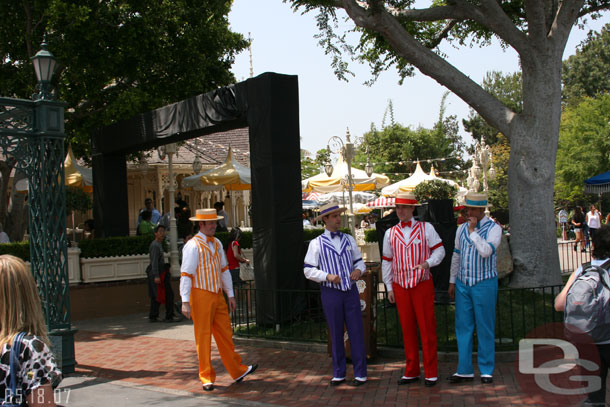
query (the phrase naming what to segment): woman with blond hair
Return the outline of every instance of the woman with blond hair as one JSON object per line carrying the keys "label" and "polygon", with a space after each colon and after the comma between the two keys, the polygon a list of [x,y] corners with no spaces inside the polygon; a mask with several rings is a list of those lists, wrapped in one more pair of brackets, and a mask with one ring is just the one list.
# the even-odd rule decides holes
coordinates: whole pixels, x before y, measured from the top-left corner
{"label": "woman with blond hair", "polygon": [[24,262],[19,258],[9,255],[0,255],[0,262],[0,399],[10,393],[10,353],[15,344],[14,342],[19,333],[24,331],[25,335],[21,341],[15,373],[17,386],[14,403],[31,407],[48,406],[55,406],[53,388],[58,385],[61,380],[61,375],[49,346],[46,326],[44,321],[40,297],[32,274],[27,270]]}

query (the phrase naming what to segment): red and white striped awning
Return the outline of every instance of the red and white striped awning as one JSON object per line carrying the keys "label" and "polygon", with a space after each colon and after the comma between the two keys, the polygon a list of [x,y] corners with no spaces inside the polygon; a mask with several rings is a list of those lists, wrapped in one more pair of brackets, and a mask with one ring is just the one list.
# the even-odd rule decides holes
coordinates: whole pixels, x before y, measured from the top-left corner
{"label": "red and white striped awning", "polygon": [[323,195],[320,193],[312,192],[308,194],[302,199],[306,200],[317,201],[317,198],[321,195]]}
{"label": "red and white striped awning", "polygon": [[370,207],[394,207],[395,205],[395,198],[389,197],[381,197],[367,203],[366,205]]}

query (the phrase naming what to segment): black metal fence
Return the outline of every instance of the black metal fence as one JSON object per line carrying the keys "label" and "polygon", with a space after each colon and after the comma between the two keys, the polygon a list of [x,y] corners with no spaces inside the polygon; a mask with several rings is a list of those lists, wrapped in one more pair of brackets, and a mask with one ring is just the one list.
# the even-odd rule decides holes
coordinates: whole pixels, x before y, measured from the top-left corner
{"label": "black metal fence", "polygon": [[591,251],[589,246],[583,253],[581,244],[575,249],[575,241],[558,241],[558,249],[561,271],[564,274],[573,272],[575,270],[585,262],[591,262]]}
{"label": "black metal fence", "polygon": [[[238,336],[286,340],[318,342],[328,342],[327,328],[322,309],[319,290],[259,290],[249,286],[236,288],[237,307],[232,316],[233,332]],[[563,286],[547,286],[543,287],[518,289],[510,288],[500,288],[498,292],[496,327],[496,350],[512,350],[517,348],[520,340],[535,328],[548,323],[563,321],[563,314],[554,310],[553,301]],[[387,301],[387,293],[383,291],[383,284],[380,284],[371,326],[365,326],[365,330],[370,329],[376,338],[378,346],[403,347],[401,330],[396,307]],[[455,332],[455,304],[444,301],[435,303],[435,312],[437,327],[438,351],[457,351]],[[275,322],[270,322],[269,316],[257,315],[256,301],[265,298],[266,301],[271,295],[281,306],[274,315]]]}

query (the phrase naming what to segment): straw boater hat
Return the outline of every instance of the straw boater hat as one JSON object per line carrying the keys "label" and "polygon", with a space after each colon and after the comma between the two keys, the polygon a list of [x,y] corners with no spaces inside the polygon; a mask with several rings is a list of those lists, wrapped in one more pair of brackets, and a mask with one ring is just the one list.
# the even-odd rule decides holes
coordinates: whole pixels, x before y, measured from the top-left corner
{"label": "straw boater hat", "polygon": [[488,195],[485,193],[480,193],[469,191],[465,196],[465,201],[464,206],[468,207],[472,207],[483,208],[493,206],[488,203]]}
{"label": "straw boater hat", "polygon": [[225,218],[222,216],[218,216],[216,209],[212,208],[208,209],[197,209],[196,212],[195,216],[188,219],[191,221],[212,221],[219,220]]}
{"label": "straw boater hat", "polygon": [[421,205],[418,201],[413,193],[409,192],[398,193],[395,199],[395,205],[396,205],[422,206]]}
{"label": "straw boater hat", "polygon": [[334,203],[328,203],[320,208],[320,212],[318,216],[313,220],[317,221],[319,220],[324,216],[329,215],[337,212],[342,213],[346,211],[346,208],[339,207],[338,204]]}

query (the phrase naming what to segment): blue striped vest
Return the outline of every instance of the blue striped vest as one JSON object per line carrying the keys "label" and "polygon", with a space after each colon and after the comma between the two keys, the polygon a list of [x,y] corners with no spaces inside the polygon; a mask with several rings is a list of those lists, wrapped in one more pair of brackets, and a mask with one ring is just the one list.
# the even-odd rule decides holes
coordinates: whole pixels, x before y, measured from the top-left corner
{"label": "blue striped vest", "polygon": [[[469,237],[468,223],[464,223],[458,230],[460,245],[460,250],[455,249],[456,253],[460,253],[460,264],[457,277],[461,282],[468,286],[472,286],[484,280],[497,277],[497,257],[496,248],[490,244],[493,250],[492,255],[486,258],[481,257]],[[495,222],[486,217],[479,223],[478,231],[476,229],[477,234],[485,240],[489,232],[494,226],[498,227]]]}
{"label": "blue striped vest", "polygon": [[353,265],[352,249],[348,238],[343,233],[340,238],[340,246],[341,250],[338,253],[330,238],[323,234],[318,237],[320,248],[319,269],[330,274],[341,276],[341,284],[336,284],[326,281],[320,284],[343,291],[348,291],[354,282],[350,280],[350,276]]}

